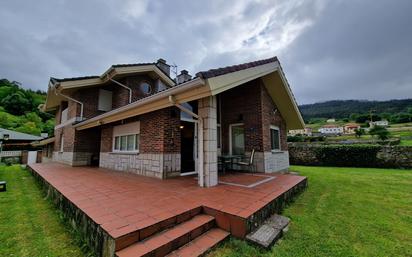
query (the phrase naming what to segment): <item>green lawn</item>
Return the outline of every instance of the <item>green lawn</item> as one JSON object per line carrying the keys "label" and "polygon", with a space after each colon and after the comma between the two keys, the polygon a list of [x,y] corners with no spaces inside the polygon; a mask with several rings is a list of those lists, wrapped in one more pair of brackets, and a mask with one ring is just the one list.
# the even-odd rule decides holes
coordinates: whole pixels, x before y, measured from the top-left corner
{"label": "green lawn", "polygon": [[298,171],[309,178],[309,186],[305,192],[297,198],[295,202],[285,209],[283,215],[290,217],[292,221],[289,231],[280,242],[269,251],[261,250],[242,241],[234,239],[230,239],[221,247],[212,252],[209,256],[328,256],[340,256],[344,257],[353,256],[412,256],[412,170],[371,169],[363,168],[306,167],[300,166],[295,166],[291,169]]}
{"label": "green lawn", "polygon": [[70,232],[69,228],[65,224],[60,217],[59,213],[50,201],[45,199],[35,180],[28,171],[20,168],[20,166],[0,166],[0,180],[6,180],[8,188],[7,192],[0,192],[0,256],[5,257],[13,256],[18,257],[42,257],[65,256],[76,257],[85,256],[75,239],[75,234]]}

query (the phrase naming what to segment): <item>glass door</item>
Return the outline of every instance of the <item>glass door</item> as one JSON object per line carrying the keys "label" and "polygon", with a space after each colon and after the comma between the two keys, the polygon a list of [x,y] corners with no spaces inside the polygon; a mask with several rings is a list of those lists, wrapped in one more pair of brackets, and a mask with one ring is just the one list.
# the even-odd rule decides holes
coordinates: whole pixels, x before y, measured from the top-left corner
{"label": "glass door", "polygon": [[242,155],[245,153],[245,149],[244,130],[244,125],[240,123],[238,124],[231,124],[230,127],[230,154],[233,155]]}

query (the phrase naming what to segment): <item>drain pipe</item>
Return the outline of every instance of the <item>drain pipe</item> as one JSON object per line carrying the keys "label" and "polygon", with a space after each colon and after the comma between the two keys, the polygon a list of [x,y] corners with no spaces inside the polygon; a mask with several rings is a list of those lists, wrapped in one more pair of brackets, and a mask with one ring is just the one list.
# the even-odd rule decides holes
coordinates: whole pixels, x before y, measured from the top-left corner
{"label": "drain pipe", "polygon": [[121,83],[111,78],[109,80],[118,85],[128,90],[129,92],[129,103],[133,102],[132,101],[132,89],[129,87],[128,87]]}
{"label": "drain pipe", "polygon": [[197,120],[194,121],[198,124],[198,167],[199,175],[198,173],[199,181],[198,179],[199,185],[200,187],[204,187],[204,177],[205,179],[204,173],[204,169],[203,165],[204,161],[203,144],[203,121],[201,117],[181,105],[177,103],[173,95],[169,95],[169,102],[171,103],[182,111],[188,114],[197,119]]}
{"label": "drain pipe", "polygon": [[80,111],[80,119],[82,122],[83,118],[83,103],[73,98],[63,94],[58,90],[56,86],[55,87],[55,94],[58,95],[59,95],[68,99],[79,104],[81,108]]}

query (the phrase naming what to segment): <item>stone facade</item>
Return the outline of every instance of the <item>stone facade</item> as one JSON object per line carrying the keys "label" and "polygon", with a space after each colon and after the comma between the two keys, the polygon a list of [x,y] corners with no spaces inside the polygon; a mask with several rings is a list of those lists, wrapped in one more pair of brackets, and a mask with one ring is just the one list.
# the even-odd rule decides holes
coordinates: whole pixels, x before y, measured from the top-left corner
{"label": "stone facade", "polygon": [[199,117],[203,122],[203,163],[204,181],[204,185],[207,187],[215,186],[218,182],[218,178],[217,157],[217,115],[216,111],[217,105],[217,101],[216,96],[211,96],[209,97],[203,98],[198,101],[198,113]]}
{"label": "stone facade", "polygon": [[179,174],[180,166],[180,154],[175,153],[141,154],[131,154],[109,153],[105,153],[101,152],[100,155],[100,167],[106,168],[114,170],[123,171],[145,176],[158,178],[162,179],[175,176]]}

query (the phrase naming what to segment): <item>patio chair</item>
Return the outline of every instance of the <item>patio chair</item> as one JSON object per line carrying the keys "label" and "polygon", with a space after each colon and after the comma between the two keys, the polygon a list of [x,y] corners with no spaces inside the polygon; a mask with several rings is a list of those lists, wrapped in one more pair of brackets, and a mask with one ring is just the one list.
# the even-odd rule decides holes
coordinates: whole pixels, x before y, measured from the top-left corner
{"label": "patio chair", "polygon": [[241,166],[248,167],[249,171],[254,172],[254,161],[255,149],[253,149],[249,158],[235,162],[234,164]]}

